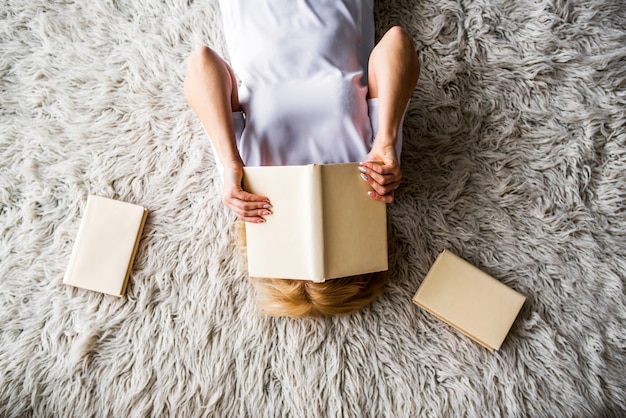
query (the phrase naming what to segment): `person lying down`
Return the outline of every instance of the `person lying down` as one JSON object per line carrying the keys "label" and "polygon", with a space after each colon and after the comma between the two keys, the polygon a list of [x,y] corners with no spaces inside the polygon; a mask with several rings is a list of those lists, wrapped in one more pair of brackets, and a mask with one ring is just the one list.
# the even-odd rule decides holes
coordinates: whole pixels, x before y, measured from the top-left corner
{"label": "person lying down", "polygon": [[[271,196],[256,195],[243,190],[243,166],[297,165],[360,162],[358,175],[371,186],[370,198],[391,204],[402,177],[399,160],[402,147],[402,126],[405,110],[419,77],[420,65],[411,36],[401,27],[390,27],[375,46],[373,0],[340,0],[309,2],[258,0],[220,0],[220,7],[227,45],[232,67],[213,50],[205,46],[194,51],[189,58],[184,87],[185,96],[209,137],[223,182],[223,204],[243,222],[261,223],[271,214]],[[386,271],[330,280],[322,283],[293,279],[251,278],[260,311],[268,315],[301,317],[349,314],[369,304],[383,292],[388,276]]]}

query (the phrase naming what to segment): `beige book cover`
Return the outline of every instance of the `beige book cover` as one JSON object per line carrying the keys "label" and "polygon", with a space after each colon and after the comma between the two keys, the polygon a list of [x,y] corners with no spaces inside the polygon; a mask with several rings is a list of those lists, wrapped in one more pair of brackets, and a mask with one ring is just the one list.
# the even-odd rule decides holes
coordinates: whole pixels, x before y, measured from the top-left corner
{"label": "beige book cover", "polygon": [[69,285],[116,296],[123,296],[147,215],[147,209],[137,205],[111,199],[90,195],[87,201],[64,278],[63,283]]}
{"label": "beige book cover", "polygon": [[266,222],[258,224],[246,223],[246,230],[248,265],[249,274],[254,277],[301,279],[319,282],[329,279],[388,270],[386,205],[370,198],[367,193],[370,188],[359,176],[358,163],[318,165],[248,167],[244,168],[244,189],[252,193],[268,196],[272,204],[272,215],[266,216]]}
{"label": "beige book cover", "polygon": [[449,251],[445,249],[436,260],[413,298],[413,302],[492,351],[499,349],[526,299],[525,297]]}

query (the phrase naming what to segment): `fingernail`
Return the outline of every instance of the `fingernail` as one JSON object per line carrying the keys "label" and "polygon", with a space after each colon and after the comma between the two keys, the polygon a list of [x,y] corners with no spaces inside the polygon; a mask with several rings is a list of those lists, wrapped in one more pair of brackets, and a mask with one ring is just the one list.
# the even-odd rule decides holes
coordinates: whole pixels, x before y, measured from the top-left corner
{"label": "fingernail", "polygon": [[263,223],[266,221],[264,219],[260,219],[255,222],[257,223]]}
{"label": "fingernail", "polygon": [[358,169],[361,173],[365,173],[366,171],[366,170],[363,166],[359,166]]}
{"label": "fingernail", "polygon": [[363,180],[367,182],[369,180],[368,176],[362,173],[360,175]]}
{"label": "fingernail", "polygon": [[271,213],[272,212],[266,210],[262,212],[262,215],[270,215]]}
{"label": "fingernail", "polygon": [[270,204],[267,204],[263,206],[264,209],[268,209],[272,207],[271,206]]}
{"label": "fingernail", "polygon": [[369,191],[367,192],[368,196],[372,197],[376,197],[376,193],[372,191]]}

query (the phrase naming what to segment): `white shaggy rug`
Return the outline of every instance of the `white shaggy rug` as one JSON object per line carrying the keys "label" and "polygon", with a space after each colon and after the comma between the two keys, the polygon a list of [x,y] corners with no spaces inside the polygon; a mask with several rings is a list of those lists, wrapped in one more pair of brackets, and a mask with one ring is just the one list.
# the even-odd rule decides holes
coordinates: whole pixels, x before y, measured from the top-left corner
{"label": "white shaggy rug", "polygon": [[[27,1],[0,0],[0,417],[286,416],[581,417],[618,416],[626,412],[626,5],[620,0],[377,1],[378,35],[395,23],[407,28],[415,40],[424,68],[405,122],[404,182],[389,210],[393,245],[391,281],[384,296],[362,312],[346,317],[315,320],[269,319],[257,315],[241,257],[233,248],[233,216],[221,206],[217,175],[207,139],[181,93],[187,55],[203,43],[224,51],[216,1],[153,0]],[[501,350],[492,354],[413,305],[410,300],[437,254],[447,247],[529,298]],[[151,210],[126,296],[120,299],[66,287],[61,282],[88,193],[139,203]]]}

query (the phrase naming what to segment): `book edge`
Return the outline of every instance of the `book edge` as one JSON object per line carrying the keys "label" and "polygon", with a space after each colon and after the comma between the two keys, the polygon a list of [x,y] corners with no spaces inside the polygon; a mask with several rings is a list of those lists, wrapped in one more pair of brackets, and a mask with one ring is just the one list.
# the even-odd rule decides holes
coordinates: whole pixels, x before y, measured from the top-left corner
{"label": "book edge", "polygon": [[122,285],[120,292],[119,297],[122,297],[125,293],[129,279],[139,246],[147,218],[148,212],[147,208],[143,208],[143,214],[139,226],[133,249],[131,253],[130,259],[125,278]]}

